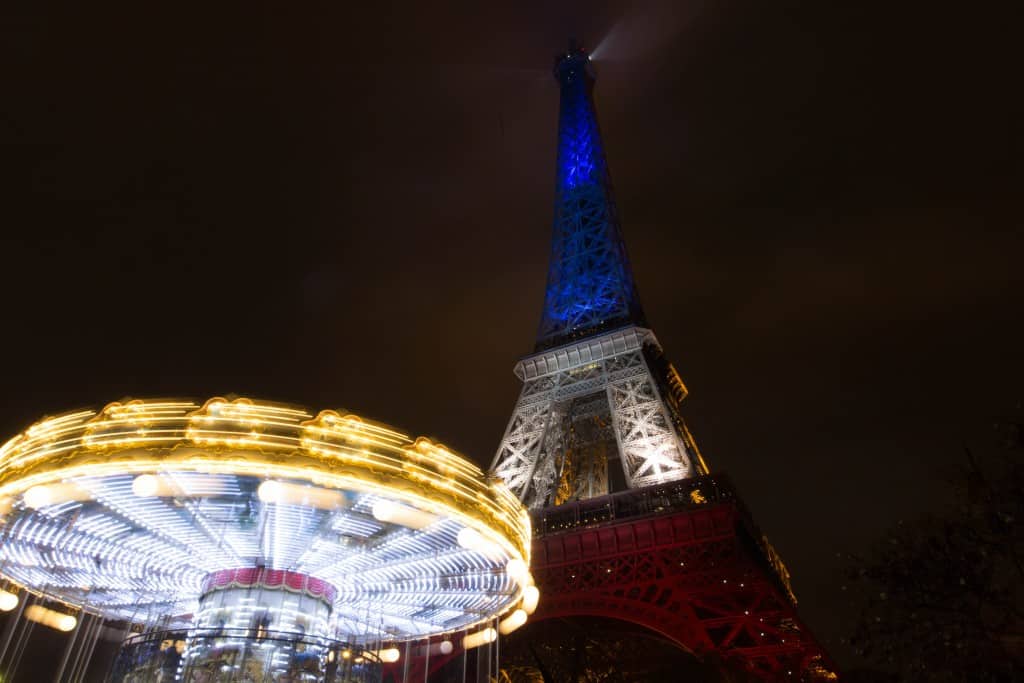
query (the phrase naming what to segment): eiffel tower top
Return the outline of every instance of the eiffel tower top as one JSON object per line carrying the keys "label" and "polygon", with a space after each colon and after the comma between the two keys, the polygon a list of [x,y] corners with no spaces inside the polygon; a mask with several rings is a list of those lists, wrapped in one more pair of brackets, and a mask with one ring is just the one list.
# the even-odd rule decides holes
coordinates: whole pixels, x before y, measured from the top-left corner
{"label": "eiffel tower top", "polygon": [[628,325],[646,325],[621,233],[592,96],[595,77],[588,52],[571,41],[568,52],[556,56],[554,74],[561,87],[556,192],[552,247],[543,313],[535,349],[540,351],[578,339]]}

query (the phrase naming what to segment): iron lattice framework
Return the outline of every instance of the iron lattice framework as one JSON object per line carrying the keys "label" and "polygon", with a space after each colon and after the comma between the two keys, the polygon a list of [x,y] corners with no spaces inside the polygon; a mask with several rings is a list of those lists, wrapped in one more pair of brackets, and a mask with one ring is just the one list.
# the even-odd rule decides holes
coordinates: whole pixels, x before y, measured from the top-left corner
{"label": "iron lattice framework", "polygon": [[555,211],[552,247],[544,310],[538,334],[536,350],[548,348],[601,331],[628,324],[645,325],[621,234],[591,93],[594,80],[589,65],[589,56],[582,50],[572,50],[556,63],[555,74],[561,86]]}
{"label": "iron lattice framework", "polygon": [[593,77],[586,52],[574,47],[556,59],[555,75],[561,87],[558,168],[553,243],[545,304],[534,354],[519,361],[514,370],[524,385],[491,469],[534,512],[534,568],[543,599],[537,617],[596,616],[623,619],[653,629],[688,650],[734,660],[767,680],[835,680],[827,656],[798,620],[786,570],[728,485],[711,476],[679,412],[687,390],[645,323],[620,232],[592,100]]}
{"label": "iron lattice framework", "polygon": [[674,371],[663,360],[659,344],[650,330],[631,326],[536,354],[517,363],[516,373],[525,383],[492,469],[532,510],[627,488],[637,488],[692,476],[703,471],[700,458],[676,407],[686,392]]}
{"label": "iron lattice framework", "polygon": [[645,324],[619,225],[592,98],[593,76],[586,51],[573,48],[556,61],[555,74],[561,88],[555,214],[551,257],[545,302],[534,355],[518,363],[516,373],[525,384],[492,468],[531,509],[685,478],[706,471],[676,407],[686,391],[674,370],[664,361],[659,344]]}
{"label": "iron lattice framework", "polygon": [[797,616],[787,570],[723,476],[703,476],[671,484],[616,494],[551,508],[536,516],[533,568],[543,596],[535,619],[580,616],[606,617],[627,620],[656,632],[692,653],[717,656],[766,680],[799,681],[836,681],[833,664]]}

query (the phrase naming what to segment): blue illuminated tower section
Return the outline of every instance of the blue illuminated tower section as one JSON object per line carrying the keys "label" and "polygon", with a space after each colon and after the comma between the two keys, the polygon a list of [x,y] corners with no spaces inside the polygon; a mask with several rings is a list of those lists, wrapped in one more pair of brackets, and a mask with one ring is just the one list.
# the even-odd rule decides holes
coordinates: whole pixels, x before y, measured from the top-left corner
{"label": "blue illuminated tower section", "polygon": [[646,325],[622,238],[592,96],[594,77],[587,52],[571,44],[569,52],[556,58],[554,73],[561,89],[555,210],[551,258],[544,307],[536,347],[538,351],[599,332],[630,324]]}
{"label": "blue illuminated tower section", "polygon": [[515,373],[524,382],[520,397],[491,469],[533,510],[618,492],[676,481],[707,472],[678,408],[687,391],[644,320],[620,229],[592,96],[595,81],[588,53],[572,44],[567,52],[556,56],[554,74],[561,91],[554,218],[551,255],[544,306],[534,352],[516,364]]}

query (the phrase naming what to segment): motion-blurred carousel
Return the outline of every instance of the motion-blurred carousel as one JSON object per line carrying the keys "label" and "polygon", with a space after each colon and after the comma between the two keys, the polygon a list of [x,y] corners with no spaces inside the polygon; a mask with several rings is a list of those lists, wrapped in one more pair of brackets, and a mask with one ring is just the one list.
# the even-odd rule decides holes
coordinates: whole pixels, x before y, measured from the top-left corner
{"label": "motion-blurred carousel", "polygon": [[[115,683],[182,681],[323,682],[380,680],[383,666],[398,667],[412,653],[446,655],[487,643],[525,623],[539,596],[529,573],[530,517],[505,486],[445,447],[351,415],[244,399],[213,398],[201,404],[187,400],[137,400],[46,418],[8,441],[0,452],[0,606],[18,620],[70,632],[56,680],[80,678],[99,633],[120,633],[124,642],[108,667],[107,680]],[[11,681],[19,641],[12,620],[0,642],[0,660]]]}

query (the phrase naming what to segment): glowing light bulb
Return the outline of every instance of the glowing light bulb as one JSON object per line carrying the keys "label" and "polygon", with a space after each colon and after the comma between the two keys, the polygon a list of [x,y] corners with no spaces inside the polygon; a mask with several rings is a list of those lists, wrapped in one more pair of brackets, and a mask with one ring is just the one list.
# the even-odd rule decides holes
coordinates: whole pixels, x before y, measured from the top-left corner
{"label": "glowing light bulb", "polygon": [[410,656],[417,657],[425,656],[428,652],[432,656],[441,654],[442,655],[450,654],[454,649],[454,645],[449,639],[428,644],[429,646],[413,650]]}
{"label": "glowing light bulb", "polygon": [[457,536],[457,540],[460,546],[467,549],[476,549],[484,540],[480,534],[473,529],[467,527],[462,529]]}
{"label": "glowing light bulb", "polygon": [[509,577],[515,581],[521,583],[525,581],[529,574],[528,568],[525,562],[521,559],[517,558],[513,558],[506,564],[506,572]]}
{"label": "glowing light bulb", "polygon": [[18,596],[15,594],[4,590],[0,590],[0,611],[5,611],[5,612],[13,610],[19,604]]}
{"label": "glowing light bulb", "polygon": [[78,622],[76,617],[72,615],[50,609],[41,605],[29,605],[24,612],[24,616],[26,619],[60,631],[67,632],[72,630],[76,627]]}
{"label": "glowing light bulb", "polygon": [[27,507],[35,509],[67,502],[87,500],[91,497],[89,493],[72,483],[56,483],[52,484],[38,485],[29,488],[23,495],[23,502]]}
{"label": "glowing light bulb", "polygon": [[380,521],[393,523],[416,529],[422,529],[438,521],[436,516],[413,508],[386,500],[379,500],[373,504],[372,513],[375,518]]}
{"label": "glowing light bulb", "polygon": [[500,622],[499,621],[498,630],[503,636],[511,633],[526,623],[528,617],[526,612],[522,609],[517,609],[508,617]]}
{"label": "glowing light bulb", "polygon": [[522,608],[528,615],[533,613],[536,609],[539,601],[539,589],[535,586],[529,586],[524,589],[523,594]]}
{"label": "glowing light bulb", "polygon": [[151,497],[156,495],[160,488],[160,482],[157,477],[151,474],[143,474],[136,477],[132,483],[132,492],[139,497]]}
{"label": "glowing light bulb", "polygon": [[483,537],[480,533],[473,529],[466,527],[459,532],[457,538],[459,545],[466,549],[475,551],[491,558],[497,557],[502,554],[500,549],[497,545]]}
{"label": "glowing light bulb", "polygon": [[388,648],[377,651],[378,660],[384,663],[393,663],[398,661],[400,657],[400,652],[398,648]]}
{"label": "glowing light bulb", "polygon": [[372,514],[377,520],[386,522],[391,521],[395,512],[396,505],[393,502],[385,500],[379,500],[372,505]]}
{"label": "glowing light bulb", "polygon": [[344,496],[339,491],[313,486],[290,483],[271,480],[266,480],[257,488],[257,495],[261,502],[310,507],[321,509],[335,509],[341,507],[345,501]]}
{"label": "glowing light bulb", "polygon": [[487,628],[485,629],[468,635],[463,638],[463,648],[467,650],[492,642],[497,639],[497,631],[493,628]]}
{"label": "glowing light bulb", "polygon": [[50,505],[53,501],[53,492],[49,486],[41,485],[30,487],[23,495],[23,501],[26,506],[30,508],[36,509]]}
{"label": "glowing light bulb", "polygon": [[269,480],[260,484],[257,490],[258,497],[261,502],[270,503],[278,503],[282,497],[283,491],[283,486],[280,482]]}

